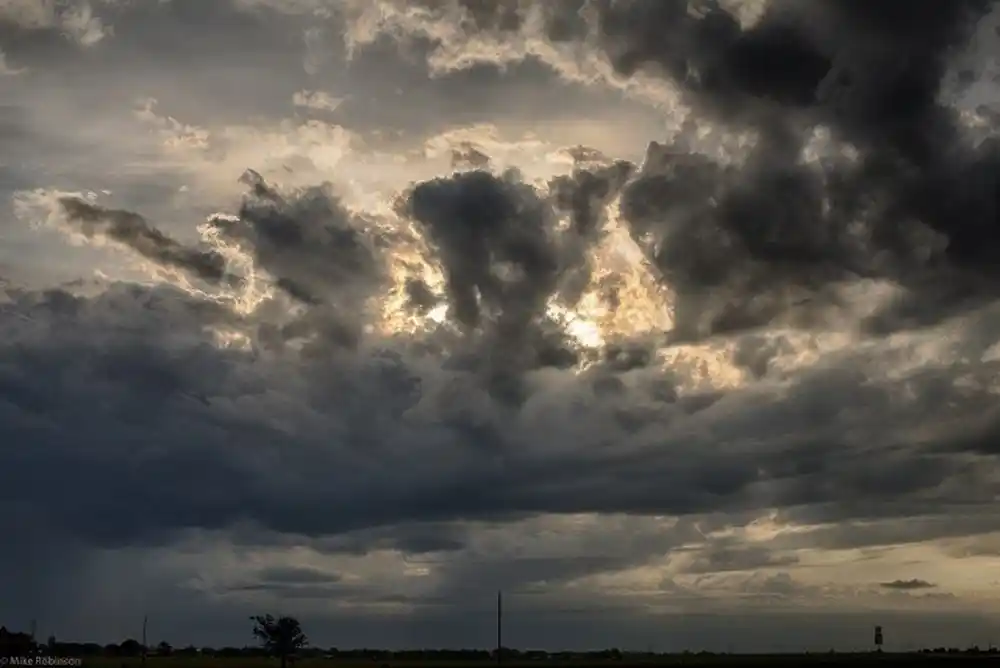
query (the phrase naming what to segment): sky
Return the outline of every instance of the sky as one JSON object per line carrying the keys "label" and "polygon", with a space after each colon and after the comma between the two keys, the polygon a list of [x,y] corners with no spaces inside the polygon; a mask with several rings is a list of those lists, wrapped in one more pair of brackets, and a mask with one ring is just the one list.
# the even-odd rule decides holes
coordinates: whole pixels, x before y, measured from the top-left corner
{"label": "sky", "polygon": [[150,642],[243,646],[253,642],[248,614],[294,614],[317,646],[491,647],[496,591],[504,590],[506,643],[527,648],[777,651],[871,648],[873,625],[884,626],[886,649],[1000,644],[1000,228],[1000,92],[1000,15],[989,0],[878,2],[853,0],[0,0],[0,532],[0,624],[66,640],[109,642],[138,636],[148,614]]}

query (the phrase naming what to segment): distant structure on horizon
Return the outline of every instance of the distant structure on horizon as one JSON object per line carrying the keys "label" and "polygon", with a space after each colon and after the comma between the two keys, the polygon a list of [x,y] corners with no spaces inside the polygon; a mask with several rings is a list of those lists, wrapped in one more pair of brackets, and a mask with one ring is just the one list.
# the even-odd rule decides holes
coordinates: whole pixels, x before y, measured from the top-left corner
{"label": "distant structure on horizon", "polygon": [[874,626],[874,642],[876,647],[876,651],[882,651],[883,639],[883,635],[882,626]]}

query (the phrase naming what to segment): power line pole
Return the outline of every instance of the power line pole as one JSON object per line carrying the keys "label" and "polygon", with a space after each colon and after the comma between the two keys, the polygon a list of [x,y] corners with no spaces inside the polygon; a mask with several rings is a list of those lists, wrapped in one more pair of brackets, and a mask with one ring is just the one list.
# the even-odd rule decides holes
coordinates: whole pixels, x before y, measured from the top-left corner
{"label": "power line pole", "polygon": [[148,615],[144,615],[142,629],[142,666],[145,668],[147,655],[147,629]]}
{"label": "power line pole", "polygon": [[498,590],[497,597],[497,663],[498,665],[502,663],[502,647],[503,649],[502,640],[502,592]]}

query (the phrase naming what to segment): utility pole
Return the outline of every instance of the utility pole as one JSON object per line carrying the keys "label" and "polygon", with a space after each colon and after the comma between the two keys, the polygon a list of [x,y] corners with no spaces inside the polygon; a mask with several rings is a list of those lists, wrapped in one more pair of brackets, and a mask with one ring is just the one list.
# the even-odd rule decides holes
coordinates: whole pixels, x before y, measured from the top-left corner
{"label": "utility pole", "polygon": [[502,640],[502,592],[498,590],[497,597],[497,663],[498,665],[502,663],[502,647],[503,649]]}
{"label": "utility pole", "polygon": [[142,666],[145,668],[146,664],[147,654],[147,629],[148,615],[144,615],[142,629],[142,660],[141,658]]}

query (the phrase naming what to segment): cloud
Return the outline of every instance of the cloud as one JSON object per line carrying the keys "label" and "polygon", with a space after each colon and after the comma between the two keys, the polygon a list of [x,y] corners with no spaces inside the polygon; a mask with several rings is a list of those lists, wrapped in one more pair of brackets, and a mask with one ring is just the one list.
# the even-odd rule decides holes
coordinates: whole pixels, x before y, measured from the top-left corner
{"label": "cloud", "polygon": [[918,579],[911,579],[909,580],[896,580],[889,582],[880,583],[881,587],[886,589],[907,591],[912,590],[928,589],[936,587],[936,585],[927,581]]}
{"label": "cloud", "polygon": [[[831,3],[799,8],[778,2],[746,29],[725,8],[711,6],[701,14],[688,14],[684,2],[593,5],[590,15],[571,3],[554,4],[548,13],[528,4],[490,5],[502,13],[472,13],[459,2],[437,11],[405,10],[386,2],[376,32],[426,37],[436,48],[426,57],[439,64],[449,53],[448,71],[471,67],[465,56],[500,65],[510,59],[538,57],[569,79],[562,53],[538,51],[535,46],[543,36],[558,44],[579,43],[606,57],[618,79],[638,76],[663,77],[680,87],[681,98],[700,119],[713,118],[753,132],[757,140],[741,165],[726,168],[699,157],[674,162],[669,156],[688,153],[697,124],[691,117],[673,142],[651,144],[640,177],[623,194],[623,214],[652,261],[678,291],[678,336],[703,337],[720,330],[751,327],[779,318],[814,319],[815,305],[829,306],[826,285],[859,277],[888,277],[918,292],[906,308],[912,314],[918,303],[962,301],[982,297],[979,275],[992,262],[981,251],[992,243],[976,235],[987,229],[993,206],[983,191],[958,185],[987,179],[992,167],[989,149],[944,148],[957,138],[958,119],[936,96],[947,63],[947,50],[962,40],[987,4],[924,5],[900,28],[890,13]],[[824,128],[834,140],[865,150],[863,161],[833,155],[808,165],[801,158],[812,131]],[[903,64],[865,46],[874,34],[883,43],[920,44],[912,59]],[[503,50],[479,48],[503,36],[510,45]],[[882,327],[903,315],[893,312],[874,316]],[[905,94],[909,100],[904,114],[889,103]],[[778,78],[772,63],[797,63]],[[670,26],[666,39],[650,26]],[[942,281],[951,289],[941,295]]]}
{"label": "cloud", "polygon": [[183,247],[179,243],[153,228],[140,216],[128,211],[108,209],[94,205],[79,198],[63,197],[58,200],[69,221],[80,225],[83,234],[90,238],[101,235],[125,245],[154,263],[188,271],[205,281],[218,282],[224,277],[225,261],[221,255],[209,252],[201,252]]}
{"label": "cloud", "polygon": [[[1000,315],[993,251],[995,142],[968,142],[961,115],[940,93],[954,55],[985,8],[976,3],[917,3],[905,12],[854,3],[769,3],[751,16],[709,1],[696,11],[685,2],[288,3],[276,1],[207,5],[175,1],[170,7],[75,5],[74,13],[2,14],[32,75],[9,80],[26,92],[4,128],[15,208],[8,226],[34,241],[33,254],[72,274],[72,283],[6,277],[0,313],[0,483],[18,510],[0,525],[27,520],[33,531],[0,565],[0,582],[14,590],[9,615],[33,601],[41,618],[69,591],[74,602],[53,618],[75,633],[96,632],[87,600],[118,621],[159,599],[172,632],[196,635],[185,610],[218,618],[287,605],[326,629],[356,617],[404,644],[465,644],[456,627],[479,639],[497,588],[509,595],[525,643],[542,618],[559,643],[570,643],[606,609],[618,618],[608,643],[637,642],[665,619],[700,619],[677,637],[710,639],[708,629],[745,623],[744,642],[762,644],[757,616],[853,614],[876,610],[917,629],[935,604],[953,616],[996,607],[996,594],[978,586],[995,533],[997,364]],[[659,130],[612,127],[604,114],[624,94],[667,116]],[[102,33],[73,65],[64,44],[31,50],[70,24]],[[62,79],[106,117],[99,123],[59,104]],[[345,27],[350,53],[342,57],[302,33]],[[547,112],[545,124],[504,113],[522,97]],[[953,593],[931,601],[892,592],[933,587]],[[190,25],[190,54],[164,45]],[[142,73],[150,82],[125,96],[101,76],[123,86]],[[915,563],[930,581],[890,579]],[[341,105],[318,88],[328,87],[352,92]],[[415,80],[434,88],[427,98],[402,85]]]}
{"label": "cloud", "polygon": [[[353,504],[350,516],[335,512],[313,517],[307,508],[323,499],[337,507],[351,486],[322,490],[320,472],[345,465],[352,448],[308,448],[285,465],[300,472],[299,490],[315,484],[315,493],[287,497],[265,485],[214,497],[212,514],[199,509],[198,495],[187,496],[163,528],[222,527],[241,518],[250,498],[273,529],[323,533],[421,518],[446,520],[550,512],[621,512],[683,514],[776,506],[816,513],[815,519],[889,517],[938,504],[974,501],[994,480],[977,462],[988,462],[961,438],[970,416],[992,401],[988,367],[974,372],[988,345],[976,335],[975,320],[964,320],[953,350],[933,347],[943,334],[936,330],[901,347],[875,342],[833,358],[839,361],[793,372],[782,385],[716,391],[708,397],[647,358],[621,367],[573,342],[544,308],[558,287],[561,245],[541,227],[554,210],[529,187],[479,171],[418,184],[407,199],[407,212],[430,230],[430,245],[439,255],[451,318],[411,340],[373,333],[369,296],[384,277],[374,253],[391,241],[346,213],[324,189],[284,196],[252,173],[246,178],[249,192],[237,218],[213,221],[225,238],[240,244],[277,292],[243,316],[215,300],[166,288],[119,288],[92,299],[61,291],[15,294],[6,312],[39,329],[14,329],[8,340],[30,342],[44,360],[55,351],[92,350],[72,382],[108,391],[100,409],[82,410],[77,434],[93,428],[140,400],[142,391],[112,398],[130,385],[128,369],[142,362],[141,386],[153,396],[202,397],[205,403],[181,401],[182,424],[241,431],[239,413],[287,415],[259,425],[260,447],[284,431],[310,442],[326,432],[349,444],[359,438],[382,457],[420,452],[436,468],[410,470],[406,479],[379,465],[364,478],[370,505]],[[107,225],[106,233],[147,259],[214,279],[221,274],[218,250],[183,251],[132,214],[91,207],[76,200],[60,201],[67,213],[87,224]],[[38,391],[17,393],[26,371],[12,375],[11,410],[47,415],[52,397]],[[965,357],[969,388],[942,405],[936,397]],[[209,458],[200,468],[205,476],[233,476],[227,447],[220,440],[218,459]],[[214,353],[212,328],[230,327],[248,346]],[[132,490],[133,509],[159,507],[161,490],[148,486]],[[895,359],[917,365],[899,380],[888,374]],[[179,466],[182,447],[164,451],[159,466]],[[91,348],[89,320],[101,326],[102,353]],[[163,407],[139,411],[152,425],[168,418]],[[171,317],[170,340],[144,340]],[[290,507],[272,518],[262,498]],[[249,389],[263,378],[274,388],[263,395]],[[54,324],[66,317],[80,325],[63,333]],[[500,458],[497,466],[470,456],[477,451]],[[198,369],[219,368],[210,379],[198,380]],[[593,362],[582,374],[572,369],[589,355]],[[256,476],[252,468],[237,475],[247,484]],[[993,325],[992,313],[983,313],[980,327]],[[278,395],[296,401],[279,409]],[[27,427],[26,415],[8,423]],[[863,469],[850,462],[867,455]],[[453,450],[468,441],[473,451]]]}
{"label": "cloud", "polygon": [[336,573],[325,573],[307,568],[281,567],[273,567],[261,571],[258,575],[261,581],[269,582],[295,584],[324,583],[336,583],[340,578]]}
{"label": "cloud", "polygon": [[293,103],[297,106],[315,110],[333,112],[343,103],[344,99],[335,97],[323,91],[299,91],[293,97]]}
{"label": "cloud", "polygon": [[[48,1],[38,2],[31,0],[6,0],[0,4],[0,23],[7,24],[31,31],[50,31],[58,33],[82,47],[91,47],[113,34],[113,29],[105,24],[99,16],[95,15],[93,5],[85,0],[76,0],[66,3],[56,3]],[[101,4],[110,4],[107,0],[103,0]]]}

